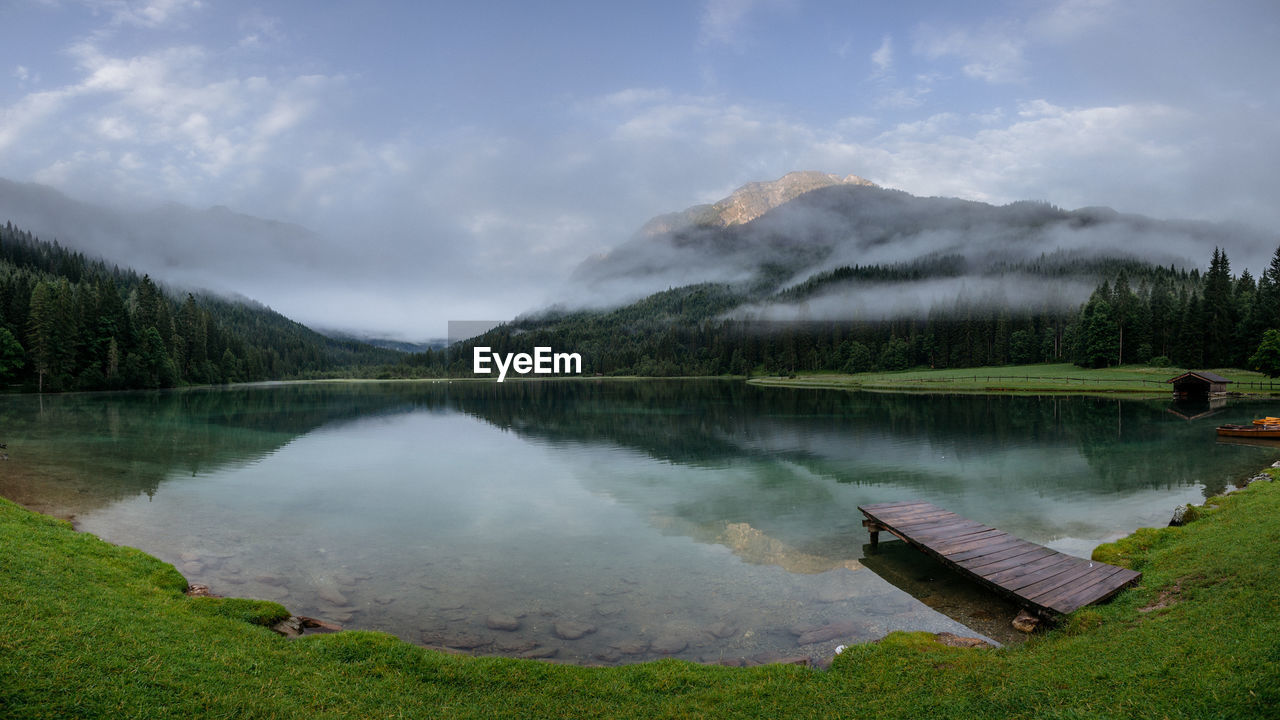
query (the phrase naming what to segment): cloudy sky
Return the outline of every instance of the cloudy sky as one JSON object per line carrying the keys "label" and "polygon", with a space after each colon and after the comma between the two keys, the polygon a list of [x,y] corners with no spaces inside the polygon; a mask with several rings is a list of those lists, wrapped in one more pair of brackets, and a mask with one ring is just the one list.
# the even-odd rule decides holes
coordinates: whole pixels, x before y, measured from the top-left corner
{"label": "cloudy sky", "polygon": [[275,283],[211,270],[207,285],[251,295],[304,322],[414,337],[443,336],[447,320],[505,318],[542,303],[584,257],[619,243],[655,214],[717,199],[744,183],[802,168],[857,175],[920,195],[948,195],[993,202],[1040,198],[1068,208],[1099,204],[1151,215],[1280,225],[1280,82],[1280,5],[1273,1],[1089,0],[978,2],[874,2],[798,0],[499,2],[252,2],[237,0],[0,0],[0,178],[48,184],[80,200],[136,209],[174,200],[200,209],[219,204],[257,216],[300,223],[321,235],[295,267],[270,267]]}

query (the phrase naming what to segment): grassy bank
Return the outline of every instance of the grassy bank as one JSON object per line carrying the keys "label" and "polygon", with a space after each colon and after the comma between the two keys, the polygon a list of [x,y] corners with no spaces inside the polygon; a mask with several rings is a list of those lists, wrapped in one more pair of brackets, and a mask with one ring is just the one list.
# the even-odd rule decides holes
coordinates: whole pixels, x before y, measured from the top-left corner
{"label": "grassy bank", "polygon": [[[1172,389],[1165,381],[1185,371],[1177,368],[1130,365],[1090,370],[1070,364],[1039,364],[1031,365],[862,373],[849,375],[826,373],[804,374],[787,378],[762,377],[749,380],[753,384],[784,387],[932,392],[1106,394],[1125,393],[1153,395],[1168,395]],[[1265,394],[1280,394],[1280,379],[1273,381],[1264,374],[1236,369],[1216,369],[1212,371],[1233,381],[1228,390]]]}
{"label": "grassy bank", "polygon": [[806,717],[933,718],[1263,717],[1280,703],[1280,559],[1280,483],[1260,482],[1225,498],[1187,527],[1144,531],[1098,553],[1144,571],[1143,584],[1106,606],[1079,610],[1064,627],[1015,649],[978,650],[941,647],[927,634],[895,633],[879,643],[849,648],[825,672],[787,665],[737,669],[669,661],[613,668],[588,668],[506,659],[461,657],[429,651],[374,632],[348,632],[286,640],[261,627],[285,611],[272,603],[184,597],[185,581],[172,567],[134,549],[108,545],[59,521],[0,502],[0,718],[121,717]]}

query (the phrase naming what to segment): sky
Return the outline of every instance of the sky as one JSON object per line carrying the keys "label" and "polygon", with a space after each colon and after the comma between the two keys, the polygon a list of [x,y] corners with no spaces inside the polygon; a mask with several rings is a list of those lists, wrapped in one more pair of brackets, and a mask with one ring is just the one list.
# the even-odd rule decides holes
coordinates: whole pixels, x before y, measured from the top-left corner
{"label": "sky", "polygon": [[239,277],[206,246],[176,260],[212,290],[241,292],[307,324],[413,339],[443,337],[448,320],[506,319],[546,303],[584,258],[623,243],[651,216],[717,200],[743,184],[803,169],[856,175],[921,196],[944,195],[996,203],[1035,198],[1068,208],[1098,205],[1159,217],[1241,222],[1266,229],[1280,224],[1280,82],[1280,4],[1270,0],[1064,0],[983,2],[748,0],[613,2],[380,2],[168,0],[0,0],[0,178],[49,185],[79,200],[135,210],[175,202],[202,209],[214,206],[305,226],[317,236],[291,260],[266,252],[255,272]]}

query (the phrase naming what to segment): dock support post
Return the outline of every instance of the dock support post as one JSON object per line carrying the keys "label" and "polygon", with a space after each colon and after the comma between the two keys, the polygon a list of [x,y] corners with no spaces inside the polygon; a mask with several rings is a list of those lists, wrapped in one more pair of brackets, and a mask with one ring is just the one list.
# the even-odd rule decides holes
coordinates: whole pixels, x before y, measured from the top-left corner
{"label": "dock support post", "polygon": [[864,519],[861,524],[868,529],[870,537],[870,543],[872,550],[878,547],[878,538],[879,532],[886,529],[880,524],[868,519]]}

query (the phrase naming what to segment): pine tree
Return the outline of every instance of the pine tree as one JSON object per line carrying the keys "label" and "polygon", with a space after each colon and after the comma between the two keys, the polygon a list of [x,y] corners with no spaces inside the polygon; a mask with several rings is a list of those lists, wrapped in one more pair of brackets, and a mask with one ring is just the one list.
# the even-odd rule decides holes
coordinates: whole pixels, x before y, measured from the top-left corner
{"label": "pine tree", "polygon": [[1113,321],[1116,325],[1117,345],[1116,364],[1123,364],[1125,360],[1125,343],[1127,334],[1132,339],[1132,331],[1138,320],[1137,314],[1138,299],[1130,289],[1127,273],[1121,269],[1111,294],[1111,307],[1113,315]]}
{"label": "pine tree", "polygon": [[1215,247],[1209,270],[1204,277],[1202,310],[1204,323],[1203,334],[1204,362],[1211,367],[1223,367],[1232,364],[1232,349],[1236,326],[1236,313],[1229,261],[1225,252]]}

